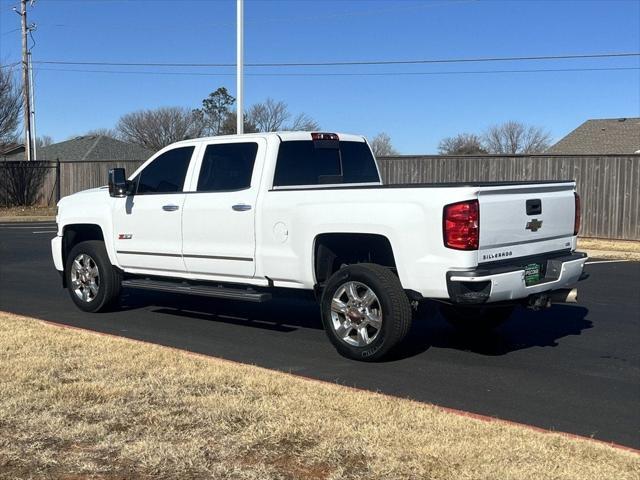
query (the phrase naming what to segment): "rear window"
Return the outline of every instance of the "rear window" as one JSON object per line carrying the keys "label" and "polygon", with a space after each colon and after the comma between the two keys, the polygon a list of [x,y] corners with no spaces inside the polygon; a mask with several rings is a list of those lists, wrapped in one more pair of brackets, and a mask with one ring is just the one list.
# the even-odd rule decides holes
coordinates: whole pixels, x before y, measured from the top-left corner
{"label": "rear window", "polygon": [[339,141],[339,148],[316,148],[313,141],[287,141],[281,143],[279,150],[274,178],[274,186],[292,186],[349,183],[363,183],[380,182],[374,159],[368,146],[363,142]]}

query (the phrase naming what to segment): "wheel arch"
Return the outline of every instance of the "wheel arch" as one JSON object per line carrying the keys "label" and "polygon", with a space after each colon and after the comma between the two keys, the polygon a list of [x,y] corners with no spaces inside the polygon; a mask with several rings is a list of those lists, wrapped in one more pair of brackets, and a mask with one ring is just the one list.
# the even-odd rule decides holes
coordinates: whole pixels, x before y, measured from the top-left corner
{"label": "wheel arch", "polygon": [[337,232],[324,232],[315,236],[313,244],[313,267],[314,281],[316,285],[321,285],[344,264],[367,263],[372,263],[384,266],[398,274],[396,260],[391,241],[386,235],[374,233]]}
{"label": "wheel arch", "polygon": [[99,224],[89,223],[73,223],[71,224],[64,225],[62,232],[62,245],[63,283],[63,287],[66,287],[66,266],[68,254],[74,246],[84,241],[97,240],[105,242],[105,238],[103,229]]}

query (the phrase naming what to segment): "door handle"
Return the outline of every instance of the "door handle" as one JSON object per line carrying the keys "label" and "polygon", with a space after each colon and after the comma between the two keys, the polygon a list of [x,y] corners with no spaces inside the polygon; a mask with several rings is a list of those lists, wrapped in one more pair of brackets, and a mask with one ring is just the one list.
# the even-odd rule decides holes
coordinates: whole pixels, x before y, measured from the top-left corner
{"label": "door handle", "polygon": [[233,205],[232,208],[235,211],[247,211],[251,209],[252,207],[251,205],[243,204],[235,204],[237,205]]}
{"label": "door handle", "polygon": [[170,205],[166,205],[162,206],[162,209],[165,211],[175,211],[179,209],[179,207],[180,206],[176,205],[168,204]]}

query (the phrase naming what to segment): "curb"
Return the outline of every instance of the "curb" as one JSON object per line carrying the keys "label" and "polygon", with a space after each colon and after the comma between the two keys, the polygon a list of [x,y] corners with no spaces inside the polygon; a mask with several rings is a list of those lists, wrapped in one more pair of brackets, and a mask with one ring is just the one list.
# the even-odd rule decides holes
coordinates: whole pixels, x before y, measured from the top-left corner
{"label": "curb", "polygon": [[8,216],[4,217],[0,216],[0,223],[16,223],[39,222],[55,222],[55,216]]}
{"label": "curb", "polygon": [[[126,337],[115,334],[97,331],[47,320],[30,317],[24,317],[32,319],[53,327],[109,337],[144,345],[149,345],[206,360],[214,360],[233,365],[255,368],[265,372],[281,374],[317,384],[337,386],[350,390],[384,397],[390,399],[401,399],[422,406],[429,406],[461,417],[470,418],[489,423],[499,423],[523,428],[545,434],[554,434],[571,439],[584,441],[640,455],[640,449],[604,440],[572,433],[548,429],[528,424],[447,407],[428,402],[422,402],[408,398],[400,397],[385,393],[347,385],[343,385],[286,371],[271,369],[257,365],[245,363],[216,356],[191,351],[138,339]],[[19,316],[10,312],[2,312]]]}

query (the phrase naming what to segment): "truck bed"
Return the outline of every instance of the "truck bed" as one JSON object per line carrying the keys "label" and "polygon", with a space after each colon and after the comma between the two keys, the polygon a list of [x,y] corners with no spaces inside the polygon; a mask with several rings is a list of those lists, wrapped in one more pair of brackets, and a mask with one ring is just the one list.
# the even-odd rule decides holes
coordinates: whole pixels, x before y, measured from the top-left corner
{"label": "truck bed", "polygon": [[384,184],[370,185],[357,185],[351,184],[339,185],[291,187],[276,187],[272,190],[314,190],[321,189],[326,190],[359,189],[390,189],[413,188],[446,188],[469,187],[501,187],[550,184],[560,184],[573,183],[573,180],[532,180],[530,181],[482,181],[448,182],[410,183]]}

